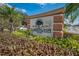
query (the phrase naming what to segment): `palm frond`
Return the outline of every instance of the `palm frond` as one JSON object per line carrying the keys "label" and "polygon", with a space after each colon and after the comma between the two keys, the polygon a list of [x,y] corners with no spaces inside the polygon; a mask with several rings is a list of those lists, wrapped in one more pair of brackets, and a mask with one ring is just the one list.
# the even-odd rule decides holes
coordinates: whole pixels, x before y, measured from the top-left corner
{"label": "palm frond", "polygon": [[71,14],[71,20],[72,22],[76,19],[79,14],[79,12],[76,10],[79,8],[79,4],[71,3],[70,4],[66,4],[65,9],[65,18],[69,19],[68,18]]}

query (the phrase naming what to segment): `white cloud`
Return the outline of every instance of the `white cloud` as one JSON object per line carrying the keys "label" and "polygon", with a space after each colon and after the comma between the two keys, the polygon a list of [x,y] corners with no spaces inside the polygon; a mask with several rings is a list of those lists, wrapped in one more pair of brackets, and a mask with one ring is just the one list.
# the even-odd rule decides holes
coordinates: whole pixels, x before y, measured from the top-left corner
{"label": "white cloud", "polygon": [[[24,9],[19,8],[15,8],[15,10],[16,10],[20,12],[25,13],[28,12]],[[12,8],[12,6],[8,4],[6,4],[8,7]]]}
{"label": "white cloud", "polygon": [[39,4],[41,8],[43,8],[48,4],[46,3],[36,3]]}
{"label": "white cloud", "polygon": [[53,5],[57,3],[36,3],[39,4],[41,8],[43,8],[48,4],[49,4]]}
{"label": "white cloud", "polygon": [[23,13],[26,13],[27,11],[25,9],[21,9]]}
{"label": "white cloud", "polygon": [[15,10],[25,13],[27,13],[27,11],[25,9],[17,8]]}

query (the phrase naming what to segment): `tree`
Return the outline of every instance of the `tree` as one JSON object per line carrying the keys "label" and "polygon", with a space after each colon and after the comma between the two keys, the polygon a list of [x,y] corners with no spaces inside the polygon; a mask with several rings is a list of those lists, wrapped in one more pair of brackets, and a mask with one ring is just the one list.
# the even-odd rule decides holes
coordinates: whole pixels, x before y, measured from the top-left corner
{"label": "tree", "polygon": [[5,24],[7,21],[10,32],[12,32],[14,29],[16,25],[17,27],[17,23],[21,23],[21,20],[23,20],[24,16],[21,12],[17,11],[14,7],[10,7],[5,4],[4,5],[0,7],[0,17],[4,20],[2,21],[6,21]]}
{"label": "tree", "polygon": [[43,21],[40,19],[39,18],[36,22],[36,24],[38,27],[39,29],[42,24],[43,26]]}
{"label": "tree", "polygon": [[79,3],[68,3],[70,4],[66,4],[65,7],[65,17],[68,19],[72,19],[69,21],[73,22],[74,22],[74,21],[79,15]]}

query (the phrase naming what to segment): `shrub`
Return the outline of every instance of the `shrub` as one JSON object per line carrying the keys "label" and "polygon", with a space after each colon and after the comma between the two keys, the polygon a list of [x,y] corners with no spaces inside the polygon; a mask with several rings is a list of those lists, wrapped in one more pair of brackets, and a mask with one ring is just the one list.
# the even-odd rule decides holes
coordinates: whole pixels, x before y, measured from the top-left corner
{"label": "shrub", "polygon": [[39,43],[37,44],[43,44],[41,45],[49,44],[53,46],[53,45],[58,46],[55,48],[59,49],[58,48],[60,49],[58,50],[63,49],[62,52],[63,50],[63,54],[66,50],[67,48],[68,52],[70,49],[71,53],[73,51],[79,53],[79,40],[78,42],[79,35],[68,34],[68,33],[66,34],[71,35],[69,37],[61,38],[56,38],[46,37],[35,35],[32,34],[31,30],[23,31],[24,30],[20,30],[13,32],[13,33],[18,36],[27,37],[31,36],[34,41],[35,39],[35,41]]}
{"label": "shrub", "polygon": [[70,37],[75,40],[79,40],[79,35],[77,34],[73,35]]}
{"label": "shrub", "polygon": [[11,33],[13,34],[20,37],[29,37],[31,34],[32,36],[31,31],[32,30],[18,30]]}
{"label": "shrub", "polygon": [[25,37],[26,36],[24,32],[15,31],[11,33],[14,35],[20,37]]}
{"label": "shrub", "polygon": [[51,37],[46,37],[38,36],[34,36],[33,39],[41,43],[50,43],[48,44],[53,43],[53,41]]}
{"label": "shrub", "polygon": [[60,38],[62,39],[55,38],[45,37],[39,36],[35,36],[33,39],[40,43],[45,44],[46,43],[54,45],[58,45],[58,47],[62,48],[73,49],[79,51],[79,43],[76,39],[76,36],[78,39],[78,36],[74,35],[72,37],[68,38]]}

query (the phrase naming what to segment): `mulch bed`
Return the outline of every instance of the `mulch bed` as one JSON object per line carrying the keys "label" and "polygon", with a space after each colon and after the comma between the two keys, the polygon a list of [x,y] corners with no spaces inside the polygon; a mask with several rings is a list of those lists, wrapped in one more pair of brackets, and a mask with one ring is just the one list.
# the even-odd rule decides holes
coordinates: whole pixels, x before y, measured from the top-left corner
{"label": "mulch bed", "polygon": [[54,56],[59,55],[57,56],[64,55],[79,55],[77,53],[73,52],[68,49],[66,49],[60,48],[55,45],[49,44],[42,44],[44,43],[41,44],[29,38],[18,38],[14,36],[13,36],[9,33],[0,33],[0,55],[3,56],[45,56],[50,55],[48,56],[52,56],[56,55]]}

